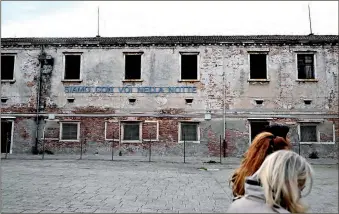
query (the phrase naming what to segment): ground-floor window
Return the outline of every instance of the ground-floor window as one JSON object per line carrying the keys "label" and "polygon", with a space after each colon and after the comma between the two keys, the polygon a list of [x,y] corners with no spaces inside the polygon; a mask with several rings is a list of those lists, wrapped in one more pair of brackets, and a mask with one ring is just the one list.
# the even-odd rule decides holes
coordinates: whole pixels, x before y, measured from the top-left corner
{"label": "ground-floor window", "polygon": [[250,130],[251,136],[250,134],[251,139],[250,137],[250,142],[254,141],[253,140],[256,136],[257,135],[262,132],[263,132],[267,125],[268,127],[269,123],[270,122],[263,120],[253,120],[251,121],[250,122]]}
{"label": "ground-floor window", "polygon": [[199,141],[199,123],[197,122],[181,122],[180,125],[180,141]]}
{"label": "ground-floor window", "polygon": [[141,132],[140,130],[141,124],[140,122],[136,122],[132,121],[134,122],[123,122],[122,127],[122,132],[123,134],[122,139],[125,141],[140,141],[141,139],[141,135],[140,137]]}
{"label": "ground-floor window", "polygon": [[318,137],[317,125],[315,124],[301,124],[300,127],[300,142],[316,142],[318,141]]}
{"label": "ground-floor window", "polygon": [[1,119],[1,153],[11,153],[12,144],[12,140],[13,126],[14,121],[6,120]]}
{"label": "ground-floor window", "polygon": [[73,140],[75,141],[79,140],[80,124],[79,122],[61,122],[60,133],[60,140],[65,140],[69,141]]}

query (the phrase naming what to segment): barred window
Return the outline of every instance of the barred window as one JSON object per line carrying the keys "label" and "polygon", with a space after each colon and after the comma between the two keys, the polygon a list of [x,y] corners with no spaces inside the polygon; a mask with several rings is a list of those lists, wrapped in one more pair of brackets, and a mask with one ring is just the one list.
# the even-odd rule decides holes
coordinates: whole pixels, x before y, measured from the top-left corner
{"label": "barred window", "polygon": [[301,125],[300,128],[300,141],[303,142],[317,142],[317,126],[315,125]]}
{"label": "barred window", "polygon": [[297,55],[298,71],[298,79],[315,79],[314,66],[314,54],[299,54]]}
{"label": "barred window", "polygon": [[61,134],[61,140],[78,140],[79,135],[78,134],[78,129],[79,123],[62,123]]}
{"label": "barred window", "polygon": [[140,122],[125,122],[123,125],[123,140],[133,140],[137,141],[140,140]]}
{"label": "barred window", "polygon": [[198,123],[186,122],[182,122],[181,125],[181,132],[180,141],[198,141]]}

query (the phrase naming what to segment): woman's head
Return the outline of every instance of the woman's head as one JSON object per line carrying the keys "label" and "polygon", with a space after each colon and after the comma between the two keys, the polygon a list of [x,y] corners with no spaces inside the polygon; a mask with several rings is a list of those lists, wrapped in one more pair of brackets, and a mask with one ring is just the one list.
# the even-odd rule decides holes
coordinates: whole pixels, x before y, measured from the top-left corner
{"label": "woman's head", "polygon": [[264,189],[266,203],[272,206],[275,205],[281,206],[289,211],[293,213],[302,213],[306,211],[306,206],[303,205],[300,200],[301,196],[301,192],[304,188],[307,181],[310,181],[310,188],[306,195],[311,191],[313,180],[312,181],[313,171],[311,166],[303,157],[292,151],[282,150],[273,153],[267,157],[259,169],[256,173]]}
{"label": "woman's head", "polygon": [[231,181],[233,182],[233,187],[232,187],[234,195],[244,195],[244,186],[245,178],[254,174],[259,168],[267,156],[272,153],[279,150],[288,150],[292,148],[290,141],[286,140],[282,137],[275,137],[272,133],[266,132],[262,132],[255,137],[252,143],[247,151],[239,169],[237,169]]}

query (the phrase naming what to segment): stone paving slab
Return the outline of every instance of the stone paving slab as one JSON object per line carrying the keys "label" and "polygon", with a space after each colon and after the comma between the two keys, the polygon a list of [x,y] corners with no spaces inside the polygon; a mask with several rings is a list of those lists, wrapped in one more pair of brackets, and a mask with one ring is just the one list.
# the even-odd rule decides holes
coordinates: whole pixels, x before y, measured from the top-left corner
{"label": "stone paving slab", "polygon": [[[204,164],[200,161],[187,163],[189,164],[162,162],[107,161],[77,160],[32,160],[9,159],[1,160],[2,176],[2,195],[3,213],[21,212],[28,213],[127,213],[135,212],[140,213],[218,213],[225,212],[231,202],[231,190],[228,185],[228,179],[236,165],[216,164]],[[338,165],[314,165],[316,175],[313,192],[304,199],[311,205],[311,212],[338,213]],[[218,170],[213,171],[197,169],[202,166]]]}

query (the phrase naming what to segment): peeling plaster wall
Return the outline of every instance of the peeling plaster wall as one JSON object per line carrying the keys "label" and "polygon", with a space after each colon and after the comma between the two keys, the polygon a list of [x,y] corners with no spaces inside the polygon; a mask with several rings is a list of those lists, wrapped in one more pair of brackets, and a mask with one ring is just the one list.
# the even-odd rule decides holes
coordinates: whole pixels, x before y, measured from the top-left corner
{"label": "peeling plaster wall", "polygon": [[2,103],[1,107],[1,111],[10,113],[11,112],[31,113],[36,111],[36,97],[38,76],[40,67],[38,57],[40,50],[38,49],[31,49],[27,50],[23,49],[2,49],[0,53],[15,53],[16,55],[15,59],[14,74],[15,83],[3,82],[1,84],[1,97],[7,97],[8,101],[6,103]]}
{"label": "peeling plaster wall", "polygon": [[[81,138],[85,146],[84,152],[93,153],[100,151],[110,152],[111,142],[104,139],[105,121],[109,119],[121,119],[121,113],[142,120],[146,118],[159,121],[159,141],[152,143],[152,154],[163,155],[182,155],[182,144],[178,144],[178,122],[182,119],[200,121],[200,144],[187,145],[187,156],[218,156],[220,151],[219,137],[223,134],[223,103],[225,98],[226,116],[226,129],[227,155],[241,157],[249,146],[249,125],[248,118],[270,118],[272,122],[291,125],[290,137],[294,143],[298,143],[297,123],[306,119],[322,119],[335,125],[336,142],[338,142],[338,100],[338,46],[257,46],[212,46],[184,47],[102,48],[98,47],[84,48],[46,47],[45,52],[54,58],[54,66],[49,80],[42,81],[46,84],[42,98],[46,104],[43,113],[67,114],[67,117],[57,116],[63,120],[75,116],[81,123]],[[14,115],[20,113],[33,115],[36,110],[36,97],[39,68],[38,56],[41,50],[37,48],[2,49],[3,53],[17,53],[15,65],[15,83],[2,83],[1,94],[9,98],[8,102],[2,105],[2,112]],[[197,86],[197,94],[89,94],[65,94],[64,87],[70,85],[105,86],[121,87],[126,85],[141,86]],[[29,145],[34,145],[35,131],[35,119],[16,117],[13,150],[16,153],[29,151]],[[297,82],[296,51],[316,51],[316,74],[317,82]],[[191,52],[199,52],[199,68],[200,82],[187,83],[178,81],[180,76],[180,51]],[[249,60],[248,51],[268,51],[267,64],[269,83],[249,82]],[[82,83],[62,82],[64,66],[64,52],[82,52]],[[142,82],[124,82],[124,52],[143,51],[142,60]],[[321,157],[337,157],[338,151],[337,144],[301,145],[301,153],[306,156],[316,149]],[[47,140],[45,146],[56,153],[80,152],[80,142],[59,142],[59,140]],[[146,155],[148,151],[148,143],[130,144],[116,142],[114,146],[116,152],[121,151],[125,155]],[[327,126],[322,129],[321,141],[329,141],[332,129]],[[204,121],[204,115],[206,108],[212,109],[212,121]],[[257,98],[265,100],[261,106],[257,106],[253,100]],[[193,104],[189,105],[185,104],[185,98],[194,98]],[[307,106],[303,103],[303,99],[312,99],[312,104]],[[136,103],[132,106],[128,102],[128,98],[136,98]],[[67,103],[67,97],[75,97],[74,103]],[[97,114],[101,117],[86,117],[87,114]],[[25,129],[29,136],[20,134]],[[225,85],[226,94],[222,93]]]}
{"label": "peeling plaster wall", "polygon": [[[305,111],[328,112],[337,112],[338,106],[338,96],[338,46],[314,47],[309,47],[299,46],[295,47],[285,46],[281,47],[258,48],[254,49],[239,47],[235,47],[224,50],[225,70],[227,74],[227,101],[229,108],[235,111],[246,109],[253,111],[258,110],[255,105],[254,98],[260,98],[265,100],[259,111]],[[260,51],[269,50],[267,60],[267,70],[269,83],[248,83],[249,75],[249,59],[247,51],[252,50]],[[296,82],[297,74],[296,51],[315,51],[316,61],[316,77],[319,82]],[[312,99],[311,106],[304,106],[303,99]]]}

